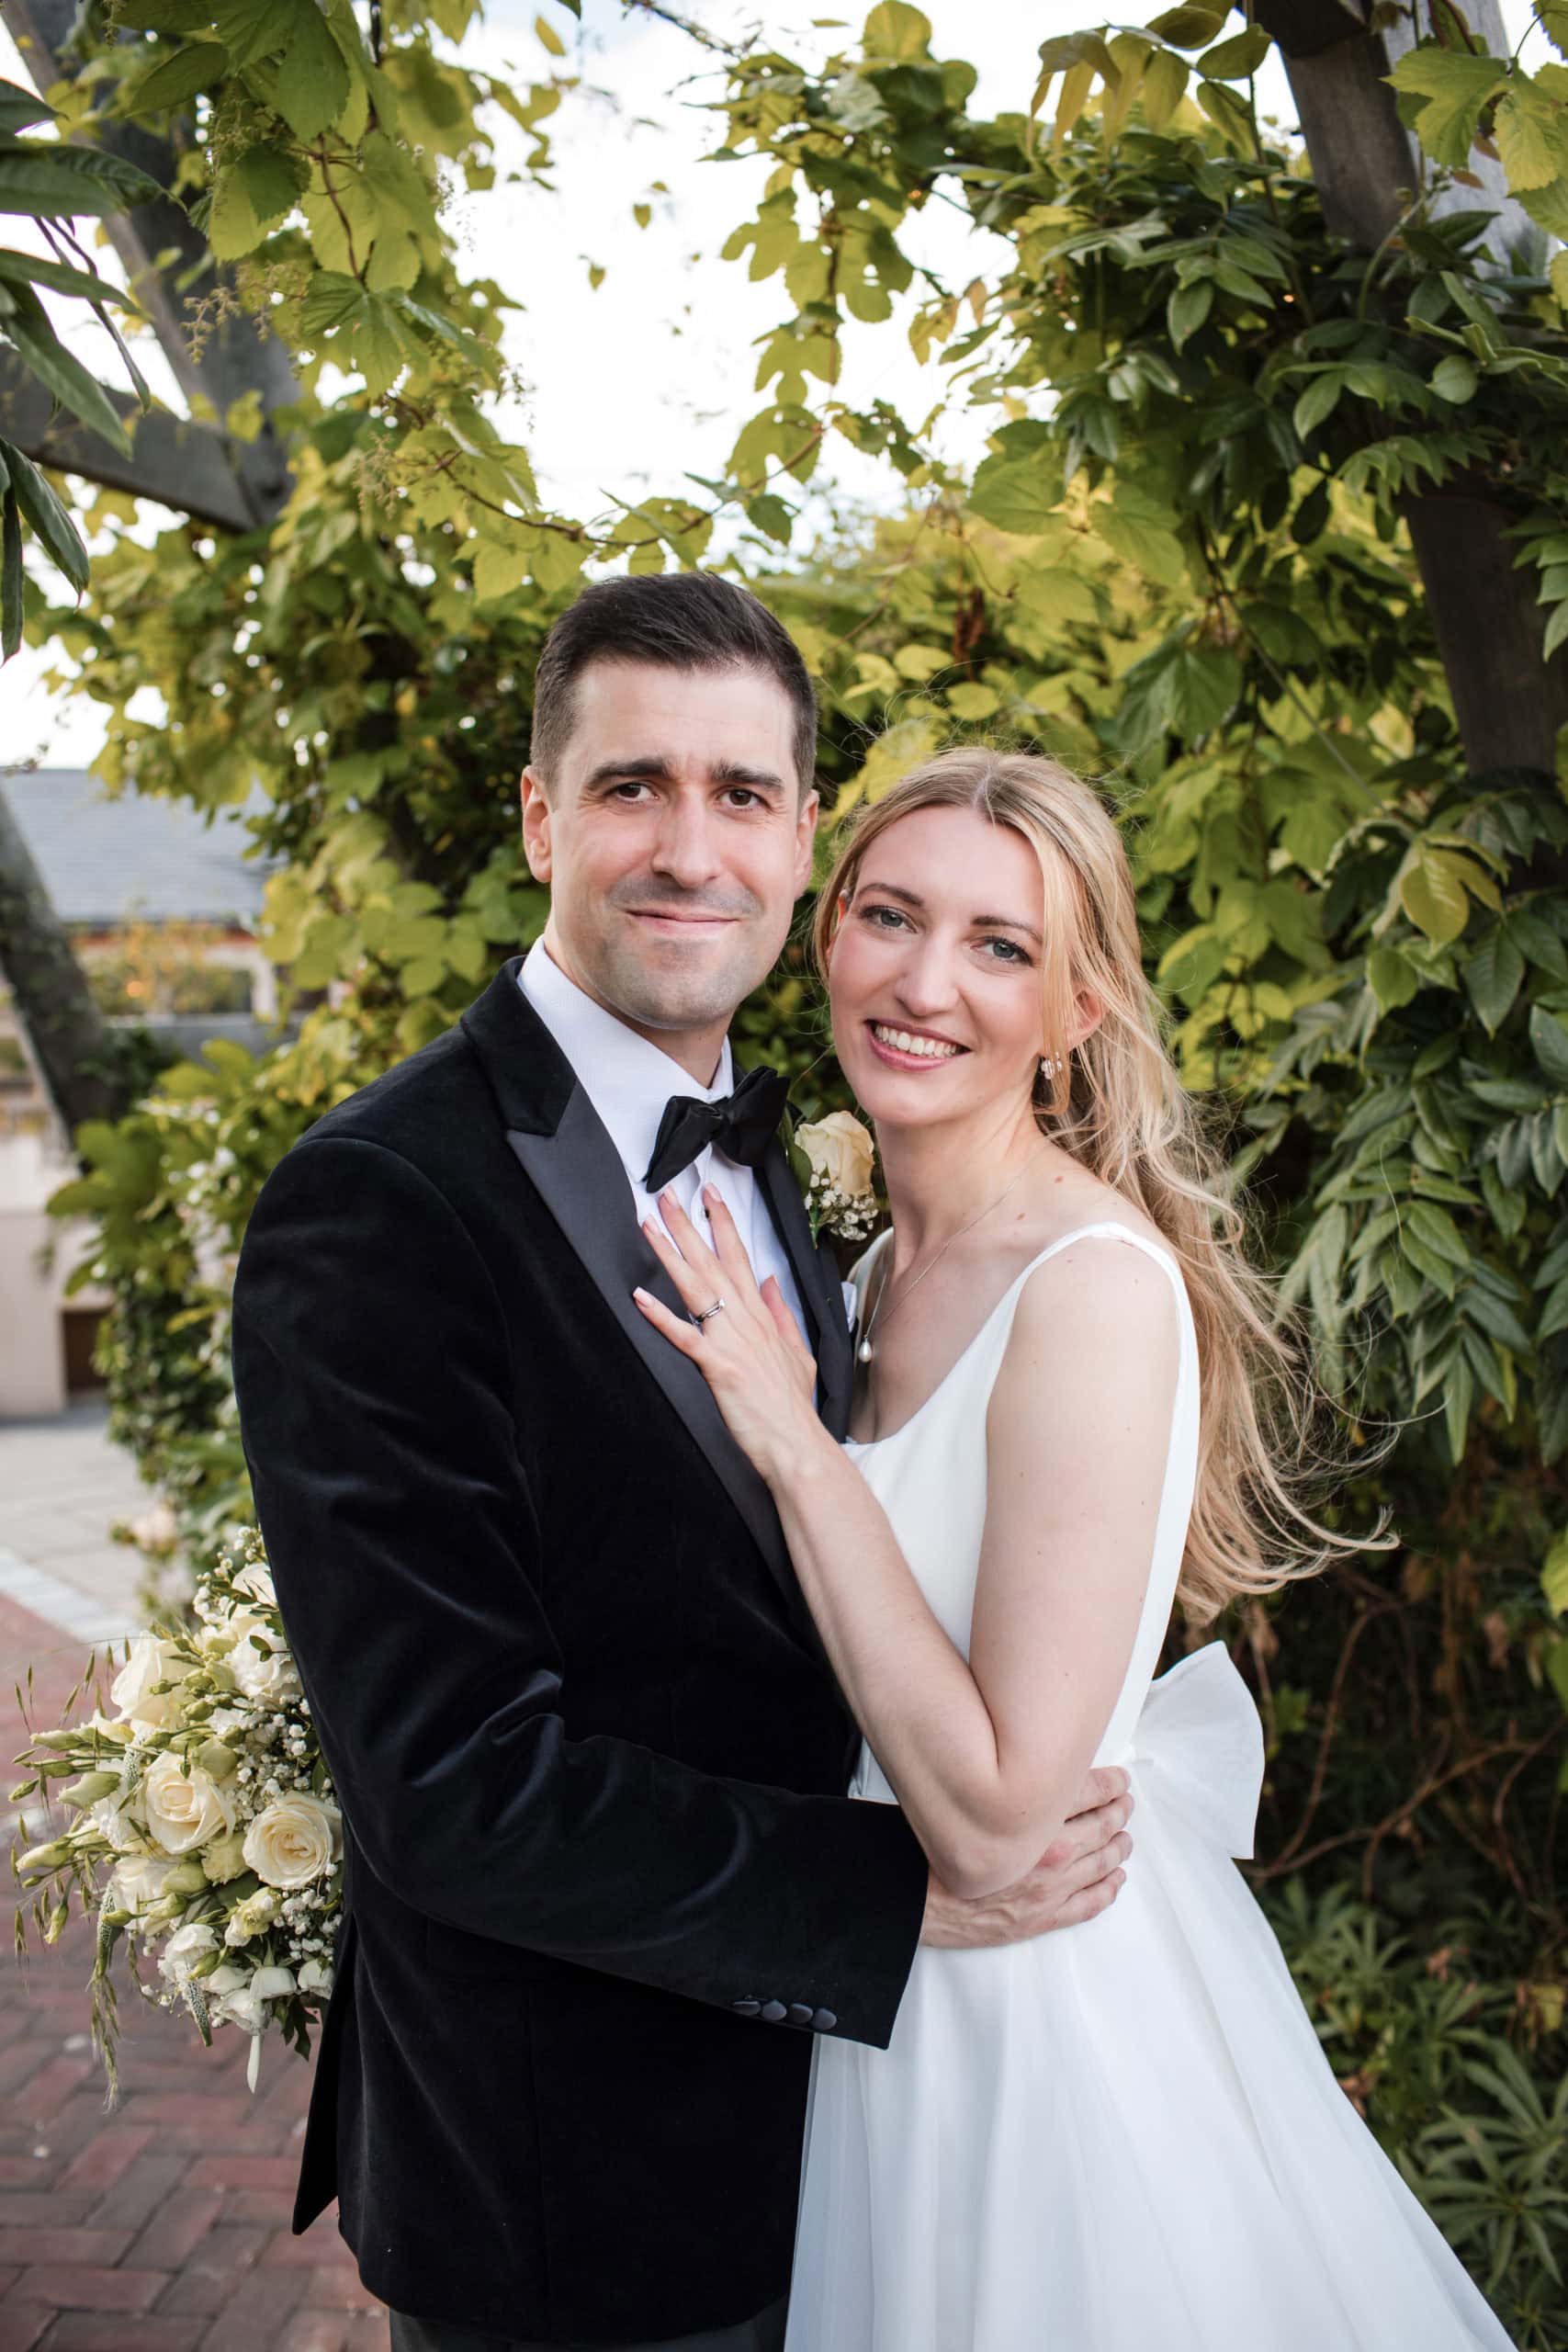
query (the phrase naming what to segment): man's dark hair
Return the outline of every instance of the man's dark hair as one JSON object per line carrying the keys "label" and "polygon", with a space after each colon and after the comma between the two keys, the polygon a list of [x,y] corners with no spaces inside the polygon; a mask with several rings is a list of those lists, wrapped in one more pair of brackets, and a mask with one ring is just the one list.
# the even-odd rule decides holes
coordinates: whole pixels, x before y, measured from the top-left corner
{"label": "man's dark hair", "polygon": [[793,754],[801,794],[810,788],[815,775],[818,723],[815,694],[801,655],[783,626],[751,593],[731,581],[701,571],[616,577],[587,586],[550,629],[536,669],[529,760],[549,786],[574,724],[575,681],[593,661],[643,663],[692,673],[750,666],[776,680],[789,697],[794,712]]}

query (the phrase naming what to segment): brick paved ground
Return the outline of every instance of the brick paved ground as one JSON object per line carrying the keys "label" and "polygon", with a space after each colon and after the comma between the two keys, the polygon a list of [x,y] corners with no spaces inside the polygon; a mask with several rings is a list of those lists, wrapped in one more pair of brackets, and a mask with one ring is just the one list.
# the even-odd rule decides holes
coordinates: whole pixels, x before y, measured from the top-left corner
{"label": "brick paved ground", "polygon": [[[206,2052],[186,2022],[122,1995],[121,2105],[105,2115],[102,2077],[90,2049],[85,1993],[91,1951],[76,1925],[55,1949],[36,1952],[23,1971],[0,1950],[0,2352],[386,2352],[386,2315],[361,2286],[330,2213],[297,2240],[287,2228],[310,2075],[282,2044],[265,2049],[257,2095],[246,2090],[244,2038],[226,2030]],[[51,1724],[83,1664],[84,1646],[0,1596],[1,1765],[22,1745],[12,1685],[30,1662],[35,1667],[35,1722]]]}

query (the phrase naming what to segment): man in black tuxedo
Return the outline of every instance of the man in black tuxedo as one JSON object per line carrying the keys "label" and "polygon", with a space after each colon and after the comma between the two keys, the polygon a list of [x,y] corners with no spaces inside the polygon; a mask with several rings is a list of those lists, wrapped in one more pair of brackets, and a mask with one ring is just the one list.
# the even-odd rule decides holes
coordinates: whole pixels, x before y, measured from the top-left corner
{"label": "man in black tuxedo", "polygon": [[325,1114],[273,1170],[251,1219],[235,1282],[232,1355],[244,1445],[280,1602],[344,1816],[345,1905],[294,2216],[302,2230],[334,2197],[366,2284],[391,2306],[398,2352],[662,2346],[676,2352],[774,2352],[783,2340],[811,2038],[829,2031],[886,2046],[917,1941],[998,1943],[1089,1917],[1111,1900],[1127,1848],[1125,1775],[1094,1774],[1066,1835],[1020,1888],[970,1905],[936,1884],[899,1810],[844,1796],[857,1740],[797,1590],[766,1490],[728,1437],[701,1375],[636,1310],[637,1283],[680,1306],[637,1227],[659,1184],[718,1183],[763,1268],[772,1261],[818,1356],[821,1412],[842,1433],[852,1363],[837,1270],[813,1245],[777,1128],[783,1089],[765,1072],[735,1086],[726,1034],[733,1009],[772,967],[811,868],[816,712],[809,682],[789,637],[746,591],[697,574],[610,581],[587,590],[552,632],[538,671],[523,826],[533,871],[553,889],[544,941],[508,963],[453,1030]]}

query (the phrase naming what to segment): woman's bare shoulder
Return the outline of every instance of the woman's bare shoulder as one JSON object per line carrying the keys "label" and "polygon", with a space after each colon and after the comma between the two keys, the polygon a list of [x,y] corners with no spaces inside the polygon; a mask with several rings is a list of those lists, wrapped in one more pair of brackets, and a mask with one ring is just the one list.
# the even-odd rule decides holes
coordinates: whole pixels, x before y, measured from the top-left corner
{"label": "woman's bare shoulder", "polygon": [[1116,1224],[1168,1252],[1171,1244],[1152,1219],[1109,1185],[1082,1170],[1050,1178],[1032,1200],[1008,1237],[1007,1248],[1020,1268],[1084,1227]]}

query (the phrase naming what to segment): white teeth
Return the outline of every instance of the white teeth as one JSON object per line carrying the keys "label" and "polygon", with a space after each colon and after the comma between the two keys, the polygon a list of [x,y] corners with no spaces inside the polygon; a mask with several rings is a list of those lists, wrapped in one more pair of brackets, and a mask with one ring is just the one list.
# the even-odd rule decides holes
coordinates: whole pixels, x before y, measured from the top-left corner
{"label": "white teeth", "polygon": [[920,1057],[937,1059],[953,1057],[962,1050],[959,1046],[926,1036],[919,1036],[878,1023],[872,1023],[874,1033],[880,1042],[897,1050]]}

